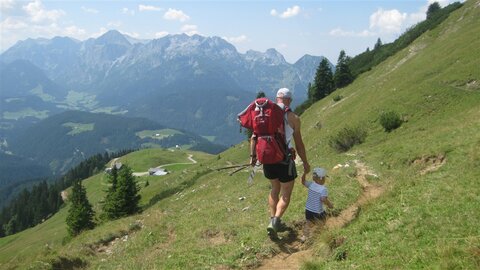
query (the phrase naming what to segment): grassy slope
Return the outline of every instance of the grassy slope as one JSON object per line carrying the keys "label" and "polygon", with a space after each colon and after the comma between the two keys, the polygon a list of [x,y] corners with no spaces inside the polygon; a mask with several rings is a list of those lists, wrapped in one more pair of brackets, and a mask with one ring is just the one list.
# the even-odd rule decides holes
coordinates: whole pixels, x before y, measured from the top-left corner
{"label": "grassy slope", "polygon": [[[379,175],[379,179],[369,179],[387,187],[387,193],[362,209],[358,219],[345,228],[321,234],[314,246],[317,260],[307,264],[307,268],[404,268],[479,268],[478,255],[480,247],[478,220],[480,203],[478,179],[480,175],[480,88],[480,57],[479,53],[480,9],[477,3],[471,1],[457,11],[441,26],[423,36],[411,46],[359,78],[354,84],[333,94],[346,97],[336,104],[329,97],[312,106],[302,117],[304,135],[311,165],[331,168],[337,164],[359,159]],[[61,242],[62,236],[51,242],[45,239],[55,239],[47,230],[65,231],[64,225],[46,226],[47,222],[63,222],[62,212],[37,228],[0,240],[0,260],[5,261],[18,254],[17,260],[8,265],[23,263],[37,268],[48,267],[45,263],[59,256],[87,263],[91,269],[158,269],[213,268],[222,266],[241,267],[254,265],[263,257],[280,248],[266,238],[265,229],[268,219],[266,195],[269,191],[269,183],[258,172],[253,186],[249,187],[246,182],[248,171],[242,171],[230,177],[224,172],[208,172],[207,168],[225,166],[230,162],[238,164],[247,161],[248,151],[244,143],[226,151],[219,156],[157,181],[142,192],[142,203],[152,205],[141,214],[101,225],[94,230],[86,232],[63,246]],[[337,208],[344,209],[356,200],[361,191],[356,181],[349,176],[353,170],[330,171],[329,193]],[[346,125],[364,125],[370,133],[365,143],[352,149],[347,154],[337,154],[328,147],[328,138]],[[390,133],[383,132],[378,122],[380,112],[393,109],[409,119],[402,127]],[[422,156],[446,154],[447,163],[438,170],[424,175],[418,174],[423,165],[413,166],[412,161]],[[300,185],[296,185],[291,206],[284,219],[288,222],[302,220],[306,191]],[[95,252],[93,246],[101,240],[131,229],[135,223],[142,224],[142,229],[131,233],[127,241],[117,241],[110,247],[112,254]],[[99,188],[90,183],[99,181],[92,178],[86,181],[89,198],[101,198]],[[334,250],[325,247],[331,238],[346,236],[346,243]],[[31,238],[36,239],[29,255],[19,252]],[[347,253],[347,260],[335,261],[336,254]],[[476,85],[467,87],[466,83],[476,81]],[[51,249],[46,249],[43,243],[50,243]]]}
{"label": "grassy slope", "polygon": [[[68,210],[68,206],[62,209],[52,217],[43,223],[35,227],[20,233],[0,239],[0,268],[6,267],[18,264],[26,259],[33,259],[38,255],[42,256],[49,253],[62,246],[62,243],[67,235],[65,221]],[[147,149],[131,153],[125,156],[120,158],[121,162],[129,165],[136,171],[146,171],[151,167],[171,163],[186,163],[190,162],[187,158],[188,154],[192,154],[195,160],[201,162],[211,158],[212,156],[204,153],[189,151],[173,151],[158,149]],[[182,170],[175,170],[169,167],[171,174],[164,176],[141,177],[136,180],[142,188],[140,193],[142,196],[141,205],[148,205],[149,201],[168,183],[174,185],[181,180],[177,179],[182,174]],[[100,208],[99,201],[103,198],[105,190],[107,186],[107,177],[103,172],[87,179],[83,183],[87,190],[89,200],[94,206],[95,211],[99,212]],[[148,179],[150,185],[144,189],[144,183]],[[184,165],[184,169],[196,165]],[[34,262],[27,260],[28,263]]]}
{"label": "grassy slope", "polygon": [[[309,138],[308,144],[314,152],[324,153],[329,158],[333,153],[323,146],[315,143],[347,124],[362,124],[368,128],[369,134],[366,143],[352,150],[361,153],[366,163],[379,173],[382,183],[389,186],[389,192],[369,207],[363,209],[359,219],[346,228],[323,237],[324,241],[337,237],[346,237],[346,243],[333,252],[332,256],[308,265],[313,269],[320,267],[328,269],[350,268],[354,267],[375,269],[406,268],[454,268],[471,269],[480,267],[480,231],[478,224],[480,217],[480,188],[478,184],[480,159],[480,57],[478,33],[480,29],[480,9],[479,2],[470,1],[460,10],[454,13],[443,25],[421,37],[411,46],[360,78],[351,86],[338,92],[348,98],[333,108],[324,109],[330,101],[317,104],[305,114],[304,121],[309,124],[320,118],[324,127],[321,135]],[[409,120],[401,128],[389,134],[382,131],[376,119],[381,111],[392,109],[405,115]],[[421,166],[413,166],[411,162],[420,156],[446,154],[447,163],[436,172],[420,175]],[[335,254],[347,253],[347,260],[335,261]],[[320,253],[326,251],[322,242],[315,246]],[[476,86],[469,86],[474,80]]]}

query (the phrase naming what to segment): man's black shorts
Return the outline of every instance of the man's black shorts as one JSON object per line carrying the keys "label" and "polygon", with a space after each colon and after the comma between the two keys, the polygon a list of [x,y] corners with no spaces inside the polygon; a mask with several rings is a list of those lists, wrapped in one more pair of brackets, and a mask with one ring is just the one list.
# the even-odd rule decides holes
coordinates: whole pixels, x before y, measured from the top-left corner
{"label": "man's black shorts", "polygon": [[297,174],[295,166],[294,161],[290,161],[293,163],[290,166],[291,171],[289,175],[289,165],[287,164],[264,164],[263,166],[264,174],[266,178],[271,180],[276,179],[283,183],[293,181],[297,176]]}

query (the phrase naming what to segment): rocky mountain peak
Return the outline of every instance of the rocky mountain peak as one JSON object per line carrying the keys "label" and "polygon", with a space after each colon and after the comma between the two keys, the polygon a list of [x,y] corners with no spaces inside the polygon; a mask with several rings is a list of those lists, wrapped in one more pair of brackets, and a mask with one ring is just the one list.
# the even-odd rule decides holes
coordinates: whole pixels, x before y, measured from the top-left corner
{"label": "rocky mountain peak", "polygon": [[110,30],[99,37],[95,40],[95,44],[100,45],[114,44],[119,45],[127,46],[131,46],[130,42],[128,41],[126,37],[116,30]]}

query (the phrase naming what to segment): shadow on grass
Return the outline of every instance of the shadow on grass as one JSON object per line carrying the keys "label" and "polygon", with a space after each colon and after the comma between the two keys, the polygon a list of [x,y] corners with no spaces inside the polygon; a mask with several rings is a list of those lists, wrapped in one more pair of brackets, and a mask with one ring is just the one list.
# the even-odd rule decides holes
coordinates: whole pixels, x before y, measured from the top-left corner
{"label": "shadow on grass", "polygon": [[61,257],[55,258],[51,264],[52,269],[60,269],[64,270],[71,269],[81,269],[87,267],[87,262],[79,258],[70,258],[59,256]]}
{"label": "shadow on grass", "polygon": [[152,206],[161,200],[165,199],[192,186],[201,177],[213,171],[210,169],[200,172],[198,172],[191,178],[181,183],[177,186],[163,191],[157,194],[153,197],[150,200],[143,208],[143,210],[145,210]]}

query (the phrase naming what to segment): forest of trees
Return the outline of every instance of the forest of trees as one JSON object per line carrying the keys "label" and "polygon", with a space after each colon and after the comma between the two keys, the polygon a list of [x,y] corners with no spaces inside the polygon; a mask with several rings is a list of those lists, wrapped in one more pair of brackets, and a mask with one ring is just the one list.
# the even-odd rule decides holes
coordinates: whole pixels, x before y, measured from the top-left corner
{"label": "forest of trees", "polygon": [[316,71],[313,83],[308,84],[308,99],[294,110],[298,114],[302,113],[315,102],[326,97],[336,89],[344,87],[351,83],[354,79],[349,66],[350,57],[347,56],[344,50],[341,50],[337,61],[335,73],[333,73],[329,65],[328,60],[324,58],[320,63]]}
{"label": "forest of trees", "polygon": [[[0,237],[13,234],[34,226],[56,213],[64,203],[60,195],[61,192],[69,187],[76,181],[87,178],[103,170],[106,164],[112,159],[126,154],[134,150],[124,150],[114,153],[97,154],[85,160],[75,167],[71,169],[60,178],[55,181],[46,179],[40,183],[35,185],[30,189],[24,189],[10,201],[8,205],[4,207],[0,213]],[[53,182],[51,185],[46,182]]]}

